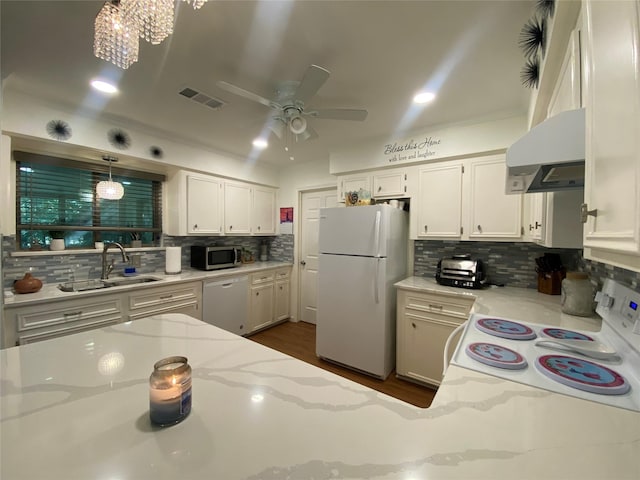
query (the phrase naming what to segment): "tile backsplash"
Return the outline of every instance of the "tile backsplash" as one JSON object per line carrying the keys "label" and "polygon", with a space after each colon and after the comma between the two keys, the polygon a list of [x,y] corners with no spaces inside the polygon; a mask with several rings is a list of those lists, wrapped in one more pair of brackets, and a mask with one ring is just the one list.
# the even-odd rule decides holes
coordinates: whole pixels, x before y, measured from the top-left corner
{"label": "tile backsplash", "polygon": [[[99,251],[86,251],[71,254],[69,250],[63,254],[41,254],[29,256],[11,256],[16,250],[15,236],[2,236],[3,264],[3,288],[11,288],[14,281],[23,277],[26,272],[30,272],[45,283],[57,283],[78,280],[99,278],[101,271],[101,255]],[[190,264],[190,246],[195,244],[206,245],[238,245],[253,251],[255,256],[259,257],[261,242],[266,241],[269,260],[293,262],[293,235],[282,235],[275,237],[179,237],[163,236],[162,246],[182,246],[182,267],[187,268]],[[148,273],[164,271],[165,265],[165,249],[150,249],[129,253],[141,256],[141,266],[137,269],[141,273]],[[109,258],[116,259],[116,269],[123,267],[118,250],[109,250]]]}
{"label": "tile backsplash", "polygon": [[415,241],[414,248],[414,272],[415,276],[433,277],[435,275],[438,259],[456,254],[469,254],[474,258],[482,259],[485,264],[488,280],[493,283],[499,283],[514,287],[537,288],[537,275],[535,271],[535,258],[539,257],[546,253],[558,253],[564,265],[567,270],[581,270],[589,273],[593,284],[601,286],[605,278],[612,278],[637,290],[640,283],[640,273],[634,272],[613,266],[590,261],[583,258],[581,249],[551,249],[528,243],[494,242],[432,241]]}

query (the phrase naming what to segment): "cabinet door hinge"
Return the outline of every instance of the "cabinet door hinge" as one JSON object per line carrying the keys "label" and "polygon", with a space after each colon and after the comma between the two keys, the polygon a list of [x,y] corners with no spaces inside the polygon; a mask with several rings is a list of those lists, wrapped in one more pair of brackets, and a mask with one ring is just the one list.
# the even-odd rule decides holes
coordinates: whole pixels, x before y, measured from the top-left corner
{"label": "cabinet door hinge", "polygon": [[465,170],[464,165],[461,165],[461,170],[463,175],[465,172]]}
{"label": "cabinet door hinge", "polygon": [[407,186],[404,186],[404,193],[408,192],[407,191]]}

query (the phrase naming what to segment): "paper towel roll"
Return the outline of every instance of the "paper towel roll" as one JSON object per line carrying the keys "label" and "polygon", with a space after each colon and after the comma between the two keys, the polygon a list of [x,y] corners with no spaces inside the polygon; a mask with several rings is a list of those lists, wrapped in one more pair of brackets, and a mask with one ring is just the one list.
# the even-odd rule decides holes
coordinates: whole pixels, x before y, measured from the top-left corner
{"label": "paper towel roll", "polygon": [[165,274],[176,274],[181,273],[181,247],[166,247],[166,257]]}

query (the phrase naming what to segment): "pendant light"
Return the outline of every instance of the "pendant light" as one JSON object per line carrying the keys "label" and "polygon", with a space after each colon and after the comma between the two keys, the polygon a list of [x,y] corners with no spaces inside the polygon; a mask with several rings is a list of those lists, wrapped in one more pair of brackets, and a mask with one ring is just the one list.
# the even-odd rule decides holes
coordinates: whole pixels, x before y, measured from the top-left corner
{"label": "pendant light", "polygon": [[96,193],[98,198],[110,200],[118,200],[122,198],[124,194],[124,189],[122,184],[118,182],[114,182],[112,179],[111,168],[111,163],[119,161],[114,157],[104,155],[102,159],[109,162],[109,181],[101,181],[96,184]]}

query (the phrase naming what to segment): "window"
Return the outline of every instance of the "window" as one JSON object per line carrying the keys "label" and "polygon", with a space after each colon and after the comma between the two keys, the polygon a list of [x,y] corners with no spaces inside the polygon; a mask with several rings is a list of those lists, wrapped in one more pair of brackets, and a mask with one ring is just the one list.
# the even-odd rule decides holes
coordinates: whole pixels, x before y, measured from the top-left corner
{"label": "window", "polygon": [[65,238],[66,248],[93,248],[95,241],[115,241],[129,246],[132,240],[141,240],[143,245],[156,245],[162,231],[161,193],[164,176],[160,175],[112,168],[113,179],[123,184],[125,191],[124,197],[119,200],[98,199],[94,193],[97,182],[108,179],[108,165],[99,165],[22,152],[13,152],[16,162],[17,240],[19,249],[28,250],[35,244],[49,245],[51,238]]}

